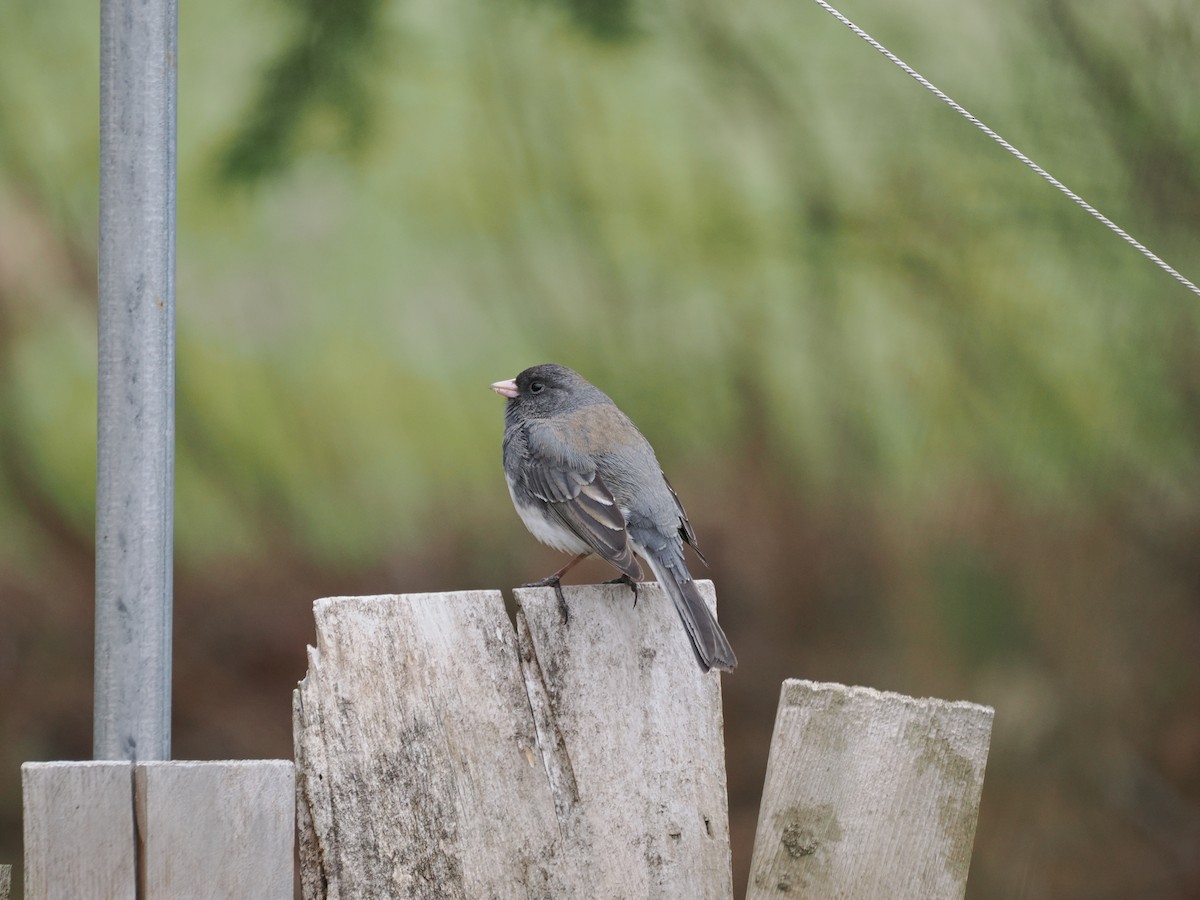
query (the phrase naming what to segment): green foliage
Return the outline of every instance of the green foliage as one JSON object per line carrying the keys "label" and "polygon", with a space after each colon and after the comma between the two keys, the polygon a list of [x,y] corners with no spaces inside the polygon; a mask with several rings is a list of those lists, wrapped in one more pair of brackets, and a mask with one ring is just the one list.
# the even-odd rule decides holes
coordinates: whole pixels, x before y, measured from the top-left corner
{"label": "green foliage", "polygon": [[[229,23],[244,12],[220,3],[188,11],[181,30],[179,309],[181,508],[206,507],[181,527],[182,551],[204,555],[239,542],[235,508],[284,518],[286,530],[319,552],[366,559],[394,545],[396,504],[429,508],[451,480],[478,492],[492,484],[499,407],[481,385],[545,358],[572,363],[618,396],[679,464],[760,444],[783,479],[808,491],[886,492],[917,500],[944,476],[998,478],[1025,495],[1085,504],[1148,481],[1165,490],[1196,482],[1194,301],[815,8],[762,0],[735,7],[680,5],[641,9],[638,41],[608,40],[632,29],[633,7],[570,6],[345,2],[256,11],[228,42]],[[953,8],[929,0],[915,7],[847,10],[1116,218],[1143,225],[1139,236],[1171,258],[1195,241],[1196,99],[1176,86],[1197,76],[1196,33],[1169,2],[1080,14],[1075,4],[1052,4],[1048,29],[1016,8]],[[42,166],[31,137],[69,131],[92,147],[95,117],[79,104],[21,106],[38,51],[6,29],[0,108],[24,108],[37,127],[0,126],[12,197],[31,190],[43,211],[70,207],[78,179],[23,178]],[[55,487],[86,484],[92,450],[75,442],[56,464]],[[67,416],[73,402],[46,380],[36,404]],[[87,226],[47,214],[69,243],[91,244]],[[66,76],[52,67],[38,80],[41,96],[66,95]],[[246,197],[213,191],[213,174],[259,187]],[[52,163],[95,185],[77,156],[60,152]],[[3,15],[37,31],[40,13],[20,4]],[[92,315],[86,302],[52,321],[76,329]],[[22,325],[7,337],[17,349],[35,339]]]}
{"label": "green foliage", "polygon": [[353,150],[368,134],[373,105],[368,86],[384,4],[378,0],[291,0],[292,11],[298,21],[294,36],[263,75],[257,97],[222,159],[219,172],[224,180],[235,183],[252,183],[281,169],[296,156],[300,132],[306,124],[316,128],[319,122],[337,134],[336,142]]}

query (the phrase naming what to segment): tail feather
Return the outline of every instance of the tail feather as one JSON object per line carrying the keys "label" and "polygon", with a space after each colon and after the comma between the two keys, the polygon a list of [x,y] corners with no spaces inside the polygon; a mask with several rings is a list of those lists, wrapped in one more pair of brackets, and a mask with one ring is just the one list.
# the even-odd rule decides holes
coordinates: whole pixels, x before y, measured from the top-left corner
{"label": "tail feather", "polygon": [[675,567],[648,556],[648,561],[658,581],[671,597],[688,634],[697,657],[706,670],[717,669],[732,671],[737,665],[736,657],[722,629],[681,561],[682,574],[678,574]]}

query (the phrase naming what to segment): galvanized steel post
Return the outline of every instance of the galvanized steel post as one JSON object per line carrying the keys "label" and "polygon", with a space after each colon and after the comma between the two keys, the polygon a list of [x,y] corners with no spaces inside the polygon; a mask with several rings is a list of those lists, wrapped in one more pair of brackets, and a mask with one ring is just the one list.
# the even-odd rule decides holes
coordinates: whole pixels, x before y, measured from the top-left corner
{"label": "galvanized steel post", "polygon": [[98,448],[97,480],[94,754],[97,759],[166,760],[170,755],[170,734],[174,440],[176,115],[177,0],[101,0]]}

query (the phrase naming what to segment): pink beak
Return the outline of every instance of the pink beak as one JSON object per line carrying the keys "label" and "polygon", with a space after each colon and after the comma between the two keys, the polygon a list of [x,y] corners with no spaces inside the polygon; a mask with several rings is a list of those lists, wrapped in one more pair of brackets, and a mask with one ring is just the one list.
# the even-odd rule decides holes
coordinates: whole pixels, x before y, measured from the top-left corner
{"label": "pink beak", "polygon": [[515,380],[508,380],[494,383],[490,386],[493,391],[500,395],[510,399],[516,398],[519,393]]}

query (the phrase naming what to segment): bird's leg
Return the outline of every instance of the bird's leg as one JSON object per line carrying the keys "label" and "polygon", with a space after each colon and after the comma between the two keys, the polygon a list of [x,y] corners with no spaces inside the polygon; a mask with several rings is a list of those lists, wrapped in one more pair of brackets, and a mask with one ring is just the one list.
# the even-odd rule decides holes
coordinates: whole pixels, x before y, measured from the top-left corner
{"label": "bird's leg", "polygon": [[626,573],[622,573],[621,577],[605,582],[608,584],[624,584],[630,587],[633,593],[634,599],[634,606],[636,607],[639,595],[639,583]]}
{"label": "bird's leg", "polygon": [[569,611],[561,587],[561,577],[573,567],[588,556],[591,552],[585,552],[574,557],[568,563],[551,575],[538,581],[524,584],[520,587],[552,587],[555,592],[564,624],[569,623]]}

